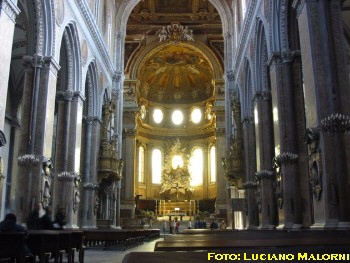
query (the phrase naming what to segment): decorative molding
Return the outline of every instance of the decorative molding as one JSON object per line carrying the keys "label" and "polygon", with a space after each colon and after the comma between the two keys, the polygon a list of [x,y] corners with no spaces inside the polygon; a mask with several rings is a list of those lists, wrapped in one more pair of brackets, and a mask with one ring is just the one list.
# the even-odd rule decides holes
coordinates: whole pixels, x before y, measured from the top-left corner
{"label": "decorative molding", "polygon": [[56,92],[56,96],[57,100],[69,101],[73,100],[74,96],[75,96],[75,92],[72,90],[66,90],[64,91],[58,91]]}
{"label": "decorative molding", "polygon": [[93,40],[95,43],[100,53],[108,71],[110,75],[114,75],[115,70],[114,66],[110,57],[102,36],[94,18],[87,3],[87,1],[83,0],[75,0],[79,8],[78,8],[82,16],[86,23],[85,24],[91,35]]}
{"label": "decorative molding", "polygon": [[305,4],[305,0],[294,0],[292,4],[292,7],[296,10],[297,18],[299,17]]}
{"label": "decorative molding", "polygon": [[248,181],[244,183],[243,186],[245,189],[256,189],[257,187],[257,183],[254,181]]}
{"label": "decorative molding", "polygon": [[6,137],[3,131],[0,130],[0,147],[2,147],[6,145],[7,141],[6,142]]}
{"label": "decorative molding", "polygon": [[22,167],[34,167],[38,165],[39,164],[42,157],[32,154],[24,154],[26,155],[19,156],[18,159],[18,165]]}
{"label": "decorative molding", "polygon": [[241,64],[237,62],[239,62],[243,59],[244,55],[245,46],[247,45],[248,38],[248,34],[254,22],[253,19],[254,19],[254,15],[253,14],[256,8],[257,4],[257,0],[249,0],[248,5],[243,26],[240,34],[240,38],[238,44],[239,49],[237,51],[236,56],[234,60],[234,65],[236,65],[235,69],[234,70],[234,76],[238,75],[239,71],[238,73],[239,68],[237,65]]}
{"label": "decorative molding", "polygon": [[298,159],[298,155],[293,153],[287,152],[285,152],[275,157],[276,159],[276,163],[280,164],[278,165],[280,166],[285,165],[289,165],[296,164]]}
{"label": "decorative molding", "polygon": [[76,173],[64,171],[57,174],[57,176],[58,180],[61,181],[66,181],[70,182],[74,180],[74,179],[79,176]]}
{"label": "decorative molding", "polygon": [[275,179],[275,173],[274,171],[262,170],[256,173],[255,174],[257,181],[259,180],[266,179]]}
{"label": "decorative molding", "polygon": [[83,185],[83,189],[86,190],[97,190],[99,188],[99,184],[95,183],[94,183],[88,182],[90,183],[86,183]]}
{"label": "decorative molding", "polygon": [[0,13],[2,13],[2,9],[12,21],[13,22],[15,23],[16,17],[21,12],[19,8],[17,7],[15,3],[14,3],[10,0],[2,0],[0,3]]}
{"label": "decorative molding", "polygon": [[321,126],[323,131],[329,134],[350,132],[350,116],[339,113],[335,113],[321,120]]}

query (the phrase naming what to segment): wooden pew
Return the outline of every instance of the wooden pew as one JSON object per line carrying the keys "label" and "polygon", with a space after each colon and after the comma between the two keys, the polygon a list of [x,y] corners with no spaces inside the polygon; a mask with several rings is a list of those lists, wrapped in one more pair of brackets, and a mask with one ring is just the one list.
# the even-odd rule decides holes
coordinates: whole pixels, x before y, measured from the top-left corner
{"label": "wooden pew", "polygon": [[39,257],[39,261],[41,262],[45,262],[50,255],[54,255],[54,262],[57,263],[58,261],[60,252],[59,241],[60,240],[58,231],[40,230],[29,230],[28,233],[27,244],[29,248],[29,249],[34,255]]}
{"label": "wooden pew", "polygon": [[[83,263],[84,262],[84,258],[85,246],[83,245],[84,241],[84,236],[83,231],[77,230],[72,230],[71,234],[72,242],[72,248],[78,251],[79,251],[79,256],[78,261],[79,263]],[[72,262],[74,262],[74,252],[72,255]]]}
{"label": "wooden pew", "polygon": [[146,239],[151,239],[156,238],[160,236],[160,230],[158,229],[146,230],[142,229],[138,230],[119,230],[107,229],[109,230],[103,229],[93,229],[89,230],[84,230],[84,245],[87,247],[98,247],[105,248],[119,246],[123,246],[124,250],[132,246],[140,244]]}
{"label": "wooden pew", "polygon": [[178,240],[160,241],[156,242],[155,247],[155,251],[195,251],[204,250],[208,251],[223,250],[227,250],[241,248],[247,248],[251,249],[275,247],[318,246],[338,246],[347,245],[350,249],[350,237],[329,237],[327,238],[302,238],[304,239],[296,238],[272,239],[262,239],[240,240],[228,240],[226,239],[222,240],[218,239],[198,240]]}
{"label": "wooden pew", "polygon": [[0,259],[4,259],[9,258],[13,260],[15,259],[17,260],[15,261],[20,263],[25,262],[25,240],[26,234],[24,233],[0,233]]}

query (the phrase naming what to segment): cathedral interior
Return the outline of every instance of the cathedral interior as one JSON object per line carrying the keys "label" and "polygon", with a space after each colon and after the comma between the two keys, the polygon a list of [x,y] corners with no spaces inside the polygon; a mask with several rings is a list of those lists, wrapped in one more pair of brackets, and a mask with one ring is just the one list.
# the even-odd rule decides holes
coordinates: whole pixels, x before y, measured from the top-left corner
{"label": "cathedral interior", "polygon": [[[64,232],[81,233],[86,248],[93,247],[100,241],[109,246],[117,244],[137,245],[140,237],[157,239],[156,247],[144,252],[132,252],[122,262],[136,262],[141,255],[148,262],[157,262],[162,257],[170,262],[208,261],[206,253],[196,251],[220,251],[245,246],[247,250],[264,245],[280,251],[277,242],[292,249],[297,239],[303,239],[312,251],[348,251],[350,240],[350,134],[350,0],[13,0],[0,0],[0,220],[6,220],[8,214],[16,215],[18,224],[28,228],[29,237],[34,238],[38,233],[28,227],[28,217],[39,205],[52,220],[59,211],[64,211]],[[206,225],[215,222],[222,247],[210,232],[196,232],[199,221]],[[94,262],[94,255],[86,251],[85,262]],[[121,262],[124,256],[117,252],[111,262]],[[111,234],[112,244],[99,235],[103,232]],[[172,224],[176,221],[180,224],[176,237]],[[191,242],[203,240],[196,250]],[[277,241],[271,245],[263,240],[268,238]],[[170,251],[162,255],[152,251]],[[236,245],[243,240],[251,240],[245,244]],[[174,251],[187,251],[189,256]],[[79,254],[79,263],[85,259]],[[84,251],[83,245],[75,250]]]}

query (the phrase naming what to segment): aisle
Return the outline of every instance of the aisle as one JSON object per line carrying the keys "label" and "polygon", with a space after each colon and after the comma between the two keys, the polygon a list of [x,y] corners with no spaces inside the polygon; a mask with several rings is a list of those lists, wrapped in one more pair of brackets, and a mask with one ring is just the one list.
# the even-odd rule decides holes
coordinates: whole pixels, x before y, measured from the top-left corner
{"label": "aisle", "polygon": [[162,238],[160,238],[149,242],[145,242],[145,243],[139,246],[129,249],[125,251],[109,250],[99,250],[87,249],[85,252],[85,258],[84,262],[87,263],[104,263],[108,262],[112,263],[121,263],[125,255],[129,253],[130,252],[153,252],[154,250],[155,242],[165,240]]}

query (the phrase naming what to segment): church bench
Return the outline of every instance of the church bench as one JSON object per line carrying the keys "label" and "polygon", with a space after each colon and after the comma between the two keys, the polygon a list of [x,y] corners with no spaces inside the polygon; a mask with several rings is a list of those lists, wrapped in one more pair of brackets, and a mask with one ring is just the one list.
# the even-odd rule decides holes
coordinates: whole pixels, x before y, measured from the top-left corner
{"label": "church bench", "polygon": [[29,230],[28,233],[27,244],[31,253],[33,253],[35,257],[38,256],[40,262],[46,262],[49,256],[52,255],[54,256],[54,263],[58,262],[60,253],[60,246],[59,242],[60,240],[58,231],[42,230]]}
{"label": "church bench", "polygon": [[0,233],[0,259],[15,259],[17,260],[15,261],[20,263],[25,262],[25,242],[26,234],[24,233]]}
{"label": "church bench", "polygon": [[[72,230],[71,234],[72,242],[72,248],[73,248],[78,251],[79,251],[79,256],[78,260],[79,263],[83,263],[84,262],[84,258],[85,246],[83,245],[84,241],[84,236],[83,231],[77,230]],[[74,252],[72,255],[72,260],[74,263]]]}
{"label": "church bench", "polygon": [[[257,255],[257,254],[271,255],[288,255],[292,254],[295,260],[282,260],[279,262],[312,262],[310,261],[306,261],[298,260],[298,254],[302,254],[307,253],[308,255],[327,254],[333,254],[337,255],[341,254],[345,255],[349,253],[350,244],[344,245],[322,245],[304,246],[282,247],[259,247],[259,250],[255,247],[244,247],[225,249],[220,248],[218,249],[206,251],[191,251],[183,251],[179,252],[173,251],[137,252],[128,253],[123,259],[122,263],[139,263],[141,258],[143,263],[161,263],[165,262],[170,263],[176,263],[181,262],[181,263],[204,262],[264,262],[264,261],[269,262],[268,260],[246,260],[248,259],[252,259],[252,254]],[[210,261],[208,261],[208,253],[224,254],[229,255],[234,254],[239,256],[240,260],[217,260],[213,257]],[[336,262],[347,262],[349,261],[338,261]]]}
{"label": "church bench", "polygon": [[297,231],[277,230],[239,230],[241,231],[233,230],[216,230],[210,231],[197,231],[190,233],[189,232],[176,235],[166,236],[164,240],[175,240],[184,239],[188,240],[215,239],[233,239],[238,240],[267,239],[292,238],[315,238],[342,237],[346,237],[350,236],[350,231],[328,230],[307,230]]}
{"label": "church bench", "polygon": [[156,242],[155,247],[155,251],[192,251],[205,250],[209,251],[214,250],[225,250],[241,248],[257,248],[278,247],[309,246],[345,246],[343,245],[350,247],[350,237],[346,237],[302,238],[286,238],[272,239],[263,239],[241,240],[214,239],[204,240],[172,240],[160,241]]}
{"label": "church bench", "polygon": [[138,230],[116,230],[110,229],[108,230],[104,229],[99,230],[95,229],[96,230],[90,229],[92,230],[84,230],[84,244],[88,247],[104,247],[104,248],[116,246],[123,245],[125,249],[132,246],[140,244],[146,239],[151,239],[156,238],[160,236],[160,230],[158,229],[146,230],[142,229]]}

